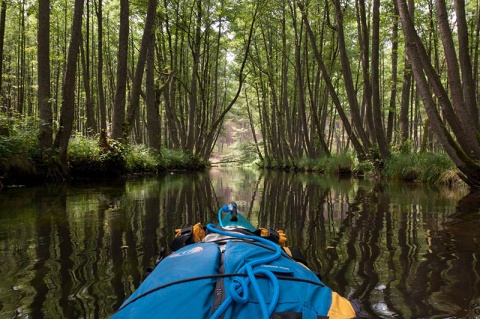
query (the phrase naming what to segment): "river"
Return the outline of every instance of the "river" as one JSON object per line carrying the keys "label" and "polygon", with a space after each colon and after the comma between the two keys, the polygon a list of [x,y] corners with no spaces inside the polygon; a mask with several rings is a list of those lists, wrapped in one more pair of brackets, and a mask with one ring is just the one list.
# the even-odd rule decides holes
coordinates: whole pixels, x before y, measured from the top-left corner
{"label": "river", "polygon": [[358,300],[368,318],[480,318],[480,198],[461,189],[440,188],[424,185],[331,177],[316,174],[282,173],[243,168],[213,168],[204,172],[192,173],[176,172],[149,178],[10,189],[0,192],[0,318],[109,318],[142,281],[146,267],[152,266],[161,248],[169,245],[177,228],[199,222],[203,224],[216,221],[218,208],[232,200],[255,226],[285,230],[288,245],[302,250],[311,268],[319,272],[327,285],[346,297]]}

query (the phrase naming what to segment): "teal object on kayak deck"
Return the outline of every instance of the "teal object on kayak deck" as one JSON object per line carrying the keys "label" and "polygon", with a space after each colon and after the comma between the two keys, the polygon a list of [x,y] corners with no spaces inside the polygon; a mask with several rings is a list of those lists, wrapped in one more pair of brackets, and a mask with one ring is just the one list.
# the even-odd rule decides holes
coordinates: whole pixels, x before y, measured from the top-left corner
{"label": "teal object on kayak deck", "polygon": [[227,226],[236,227],[242,227],[247,229],[252,232],[253,232],[258,228],[255,228],[239,211],[237,216],[238,220],[237,221],[233,221],[231,220],[232,216],[231,213],[227,213],[227,215],[222,219],[221,223],[223,227],[229,227]]}
{"label": "teal object on kayak deck", "polygon": [[[231,203],[220,208],[218,215],[219,225],[223,227],[241,227],[246,229],[252,232],[254,232],[258,229],[252,225],[237,209],[236,203]],[[222,213],[226,213],[225,217]]]}

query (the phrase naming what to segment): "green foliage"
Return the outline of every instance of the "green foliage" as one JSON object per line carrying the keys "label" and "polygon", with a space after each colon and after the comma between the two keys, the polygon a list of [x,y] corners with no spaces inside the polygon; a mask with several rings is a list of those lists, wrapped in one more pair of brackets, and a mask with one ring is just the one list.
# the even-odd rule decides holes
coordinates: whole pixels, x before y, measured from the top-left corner
{"label": "green foliage", "polygon": [[353,173],[355,165],[355,160],[352,154],[346,153],[341,153],[330,156],[326,156],[314,159],[305,157],[292,161],[281,162],[272,158],[266,158],[260,165],[261,167],[274,169],[287,170],[309,171],[322,172],[341,175],[350,175]]}
{"label": "green foliage", "polygon": [[127,171],[131,173],[145,173],[149,172],[154,173],[162,166],[161,157],[150,149],[144,145],[132,145],[127,148],[126,154],[125,158]]}
{"label": "green foliage", "polygon": [[444,154],[434,153],[412,153],[408,154],[393,154],[386,164],[382,174],[391,179],[435,183],[440,182],[444,176],[445,172],[455,168],[454,164],[448,156]]}
{"label": "green foliage", "polygon": [[354,170],[354,175],[359,176],[364,176],[369,174],[373,174],[375,171],[375,167],[374,165],[371,161],[367,160],[366,160],[361,162],[355,161]]}
{"label": "green foliage", "polygon": [[258,157],[256,152],[256,148],[254,143],[250,140],[246,139],[238,139],[231,147],[233,151],[231,153],[228,157],[237,162],[242,164],[254,162]]}
{"label": "green foliage", "polygon": [[180,150],[163,149],[162,152],[163,164],[166,169],[197,169],[206,167],[206,162],[198,156],[191,154],[186,153]]}
{"label": "green foliage", "polygon": [[2,123],[0,138],[0,175],[1,175],[12,169],[30,173],[35,171],[34,162],[35,158],[37,158],[39,154],[37,138],[36,122],[31,118],[7,118],[2,116],[0,119],[0,123]]}
{"label": "green foliage", "polygon": [[68,146],[67,155],[71,163],[72,162],[98,162],[102,161],[102,151],[99,144],[97,139],[89,138],[81,135],[77,135],[71,139]]}
{"label": "green foliage", "polygon": [[351,154],[344,152],[326,158],[327,162],[326,163],[326,172],[334,172],[343,175],[347,174],[348,175],[352,173],[354,165],[354,158]]}
{"label": "green foliage", "polygon": [[7,119],[6,117],[0,116],[0,122],[6,124],[2,126],[3,134],[0,134],[1,141],[0,142],[0,161],[14,155],[19,156],[23,156],[31,159],[38,155],[37,138],[37,129],[35,120],[31,117],[21,118],[13,118]]}

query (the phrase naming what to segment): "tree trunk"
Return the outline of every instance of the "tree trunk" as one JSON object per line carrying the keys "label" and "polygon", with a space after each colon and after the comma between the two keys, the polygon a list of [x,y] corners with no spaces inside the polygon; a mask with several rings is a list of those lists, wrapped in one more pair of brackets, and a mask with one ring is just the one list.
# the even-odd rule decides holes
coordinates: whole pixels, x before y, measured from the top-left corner
{"label": "tree trunk", "polygon": [[457,23],[456,27],[458,34],[459,58],[463,87],[463,98],[465,103],[468,116],[472,121],[474,126],[478,131],[479,127],[478,110],[475,93],[475,83],[473,79],[472,65],[470,58],[470,53],[468,29],[466,21],[465,10],[465,0],[456,0],[454,3],[455,12],[457,17],[456,21]]}
{"label": "tree trunk", "polygon": [[[363,96],[365,109],[363,113],[365,114],[365,122],[369,138],[375,137],[375,129],[372,102],[372,85],[370,75],[370,34],[367,19],[365,4],[365,0],[359,0],[358,3],[357,15],[358,15],[359,41],[363,80]],[[343,34],[343,22],[340,26],[337,21],[337,28],[342,28],[342,29],[338,35]],[[372,53],[373,55],[375,49],[372,47]]]}
{"label": "tree trunk", "polygon": [[149,44],[149,42],[155,39],[152,35],[155,24],[157,0],[149,0],[148,4],[148,8],[140,50],[138,56],[137,64],[131,90],[127,114],[127,126],[124,130],[125,138],[129,135],[134,125],[134,120],[139,108],[139,100],[141,91],[141,87],[145,66]]}
{"label": "tree trunk", "polygon": [[302,13],[302,17],[304,21],[307,32],[308,33],[314,54],[331,97],[338,113],[341,119],[345,129],[348,135],[350,140],[351,140],[357,156],[361,161],[367,159],[367,153],[362,145],[353,131],[348,118],[344,110],[341,105],[340,101],[330,76],[323,61],[321,54],[318,49],[316,44],[316,40],[312,30],[303,4],[299,0],[298,4],[300,9]]}
{"label": "tree trunk", "polygon": [[61,112],[58,131],[55,140],[54,147],[59,149],[59,159],[63,174],[65,177],[69,174],[67,159],[67,151],[68,145],[72,131],[75,111],[75,83],[77,68],[77,61],[81,37],[82,19],[84,3],[84,0],[75,0],[73,23],[71,29],[71,33],[66,66],[62,86],[62,99]]}
{"label": "tree trunk", "polygon": [[362,119],[360,114],[356,91],[353,80],[349,59],[345,42],[345,37],[343,29],[343,15],[340,0],[334,0],[336,15],[336,29],[342,69],[342,73],[344,80],[345,88],[350,108],[350,112],[355,129],[365,149],[370,149],[371,143],[363,127]]}
{"label": "tree trunk", "polygon": [[379,53],[380,49],[379,40],[380,16],[380,0],[373,0],[373,10],[372,33],[372,107],[374,122],[376,140],[378,145],[381,157],[383,161],[387,160],[390,154],[383,126],[383,114],[381,108],[380,94]]}
{"label": "tree trunk", "polygon": [[[50,78],[50,0],[39,0],[39,4],[38,21],[39,21],[37,37],[38,43],[37,59],[38,63],[38,99],[39,121],[39,134],[38,138],[40,150],[42,154],[53,146],[52,119],[52,109],[50,101],[51,97]],[[2,4],[2,12],[5,2],[5,0]],[[2,16],[3,18],[4,13],[3,11]],[[0,78],[2,76],[0,71]]]}
{"label": "tree trunk", "polygon": [[[4,61],[4,42],[5,34],[6,12],[6,0],[3,0],[1,4],[0,15],[0,61]],[[0,110],[3,103],[3,93],[4,95],[3,88],[3,63],[0,63]],[[45,10],[45,8],[41,10]],[[43,6],[45,6],[44,3]],[[40,7],[40,2],[39,5]]]}
{"label": "tree trunk", "polygon": [[[146,77],[146,104],[147,124],[148,144],[150,148],[160,153],[161,147],[160,115],[159,110],[159,104],[157,101],[155,87],[155,78],[154,74],[155,68],[155,36],[153,30],[150,33],[147,58]],[[158,95],[160,95],[159,91]]]}
{"label": "tree trunk", "polygon": [[198,87],[198,83],[200,63],[200,57],[202,20],[202,0],[195,0],[196,5],[197,3],[196,14],[195,33],[193,38],[194,40],[191,46],[193,60],[192,63],[192,71],[190,85],[188,111],[187,118],[188,116],[187,127],[187,138],[184,150],[188,152],[194,153],[194,149],[197,131],[196,125],[197,111]]}
{"label": "tree trunk", "polygon": [[[459,134],[464,134],[463,130],[459,130],[460,123],[452,107],[451,102],[440,80],[440,76],[435,71],[426,53],[426,51],[415,29],[414,24],[409,14],[407,5],[405,0],[396,0],[398,8],[406,43],[407,53],[411,61],[413,73],[417,82],[418,90],[420,94],[433,131],[447,153],[452,159],[460,171],[460,176],[467,184],[476,189],[480,189],[480,166],[476,160],[477,154],[471,149],[469,144],[460,140],[465,137]],[[431,89],[435,93],[441,108],[445,113],[444,117],[452,129],[453,133],[457,139],[455,140],[447,128],[445,123],[440,116],[438,109],[433,100]],[[446,43],[452,39],[443,39],[450,36],[444,29],[442,33],[442,40]],[[448,74],[455,80],[457,76],[451,69]],[[442,4],[438,4],[440,14],[442,14]],[[446,50],[444,54],[451,54],[452,50]],[[472,130],[474,134],[478,134],[478,130]],[[458,96],[454,97],[453,101],[457,101]],[[438,20],[442,20],[441,16]]]}
{"label": "tree trunk", "polygon": [[100,121],[100,144],[104,149],[108,149],[107,134],[107,124],[106,105],[104,89],[103,78],[103,19],[102,4],[102,0],[99,0],[97,4],[96,11],[98,24],[97,27],[97,35],[98,39],[97,48],[98,59],[97,66],[97,77],[98,81],[97,83],[99,103]]}
{"label": "tree trunk", "polygon": [[248,57],[249,57],[250,47],[252,41],[254,28],[259,7],[259,4],[257,4],[253,15],[249,30],[244,56],[240,67],[238,83],[237,91],[231,101],[213,122],[209,129],[204,143],[201,148],[197,152],[197,154],[204,154],[208,157],[210,154],[205,153],[205,148],[207,145],[211,145],[209,142],[214,140],[214,138],[218,133],[219,127],[227,114],[235,104],[240,94],[245,80],[244,71]]}
{"label": "tree trunk", "polygon": [[128,51],[129,23],[129,0],[120,0],[120,19],[119,42],[117,58],[116,86],[116,90],[114,99],[112,120],[111,137],[114,139],[119,140],[123,138],[123,127],[125,119],[126,88],[127,84]]}
{"label": "tree trunk", "polygon": [[391,63],[392,67],[392,81],[390,99],[388,116],[387,123],[387,143],[391,144],[393,141],[393,132],[395,123],[396,107],[397,90],[398,66],[398,49],[399,45],[398,36],[398,22],[399,24],[398,15],[398,11],[394,3],[394,14],[392,30],[392,40],[393,38],[392,47]]}
{"label": "tree trunk", "polygon": [[[97,132],[97,128],[95,118],[94,105],[91,92],[90,73],[88,59],[89,59],[88,55],[85,51],[84,47],[81,43],[80,48],[80,58],[82,66],[83,83],[84,87],[85,97],[86,126],[86,132],[87,136],[93,136]],[[87,47],[89,46],[88,42],[84,45]]]}
{"label": "tree trunk", "polygon": [[248,98],[246,90],[245,91],[245,97],[247,113],[248,114],[250,126],[258,156],[261,162],[262,161],[263,163],[264,159],[264,158],[259,147],[259,145],[256,134],[255,125],[253,118],[252,113],[249,106],[249,98]]}

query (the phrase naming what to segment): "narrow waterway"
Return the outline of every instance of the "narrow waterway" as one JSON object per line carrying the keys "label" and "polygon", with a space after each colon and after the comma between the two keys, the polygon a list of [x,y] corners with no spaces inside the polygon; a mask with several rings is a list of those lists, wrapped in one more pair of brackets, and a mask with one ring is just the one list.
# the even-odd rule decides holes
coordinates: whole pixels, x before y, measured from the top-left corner
{"label": "narrow waterway", "polygon": [[201,173],[169,173],[162,177],[124,181],[110,181],[62,186],[10,189],[0,192],[0,318],[109,318],[142,281],[145,268],[152,266],[161,248],[167,247],[174,237],[175,229],[187,224],[216,222],[218,208],[233,200],[254,225],[283,230],[287,233],[287,245],[302,249],[311,268],[319,272],[325,283],[344,296],[359,300],[368,318],[480,318],[480,196],[468,195],[465,190],[440,188],[402,183],[383,183],[370,180],[342,179],[311,174],[278,173],[236,168],[215,168]]}

